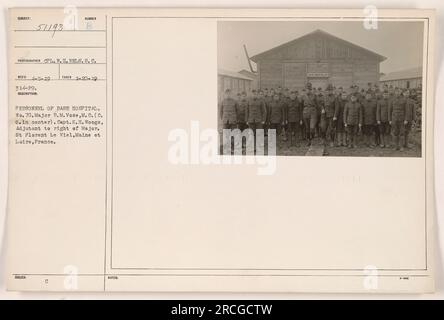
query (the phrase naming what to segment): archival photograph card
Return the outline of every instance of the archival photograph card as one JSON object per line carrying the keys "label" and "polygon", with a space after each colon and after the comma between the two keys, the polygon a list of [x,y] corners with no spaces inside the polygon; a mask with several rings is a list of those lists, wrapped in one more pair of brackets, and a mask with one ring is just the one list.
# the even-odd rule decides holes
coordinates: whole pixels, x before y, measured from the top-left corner
{"label": "archival photograph card", "polygon": [[434,210],[433,154],[435,15],[434,10],[383,10],[211,9],[85,8],[68,7],[62,8],[11,8],[9,14],[9,170],[7,285],[9,290],[24,291],[308,292],[421,293],[434,292],[433,230]]}

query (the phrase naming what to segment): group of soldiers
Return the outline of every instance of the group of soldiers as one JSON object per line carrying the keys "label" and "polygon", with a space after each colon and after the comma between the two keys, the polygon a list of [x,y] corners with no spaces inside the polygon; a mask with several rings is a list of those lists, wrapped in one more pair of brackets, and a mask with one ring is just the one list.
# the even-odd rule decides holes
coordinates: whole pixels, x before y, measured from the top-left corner
{"label": "group of soldiers", "polygon": [[333,146],[346,146],[354,149],[357,145],[357,136],[362,135],[363,145],[374,148],[378,145],[382,148],[393,146],[397,150],[403,150],[409,147],[409,134],[414,126],[420,120],[421,104],[421,89],[403,89],[386,85],[379,87],[370,83],[366,89],[361,89],[354,84],[347,93],[342,87],[312,88],[309,82],[306,87],[300,91],[291,91],[287,88],[275,88],[259,90],[252,90],[250,97],[244,92],[240,93],[237,97],[233,97],[230,89],[225,90],[225,95],[219,106],[219,114],[223,129],[238,129],[243,130],[249,127],[255,133],[257,129],[265,129],[265,134],[270,129],[275,129],[278,139],[278,146],[282,141],[289,141],[290,146],[298,146],[305,140],[307,145],[311,145],[314,138],[320,138],[321,144]]}

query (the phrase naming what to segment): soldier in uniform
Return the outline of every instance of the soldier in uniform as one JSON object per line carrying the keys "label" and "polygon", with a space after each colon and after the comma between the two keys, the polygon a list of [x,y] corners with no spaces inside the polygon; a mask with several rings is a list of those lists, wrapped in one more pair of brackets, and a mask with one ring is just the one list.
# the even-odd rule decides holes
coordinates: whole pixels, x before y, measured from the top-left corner
{"label": "soldier in uniform", "polygon": [[275,93],[274,89],[271,89],[267,92],[269,93],[265,96],[265,100],[266,104],[269,104],[273,99],[274,93]]}
{"label": "soldier in uniform", "polygon": [[264,124],[262,125],[262,129],[264,129],[264,135],[266,135],[266,118],[267,108],[266,97],[263,90],[259,89],[258,92],[258,99],[262,101],[263,104],[265,109],[265,113]]}
{"label": "soldier in uniform", "polygon": [[394,97],[389,105],[389,123],[391,126],[395,142],[395,150],[403,150],[403,147],[400,147],[400,136],[403,134],[405,117],[405,109],[406,105],[405,100],[400,94],[400,89],[395,89]]}
{"label": "soldier in uniform", "polygon": [[407,90],[402,94],[404,95],[405,103],[405,110],[404,131],[404,136],[403,147],[405,148],[409,148],[409,134],[416,118],[416,105],[415,101],[411,98],[410,99],[410,94],[409,90]]}
{"label": "soldier in uniform", "polygon": [[[304,107],[304,101],[306,100],[307,96],[307,91],[304,87],[298,94],[297,96],[301,106],[301,114],[302,116],[302,111]],[[302,123],[301,128],[302,140],[306,140],[307,139],[305,125],[303,119],[303,117],[301,117]]]}
{"label": "soldier in uniform", "polygon": [[306,86],[307,91],[310,90],[312,90],[312,85],[309,81],[308,83],[307,81]]}
{"label": "soldier in uniform", "polygon": [[253,130],[254,135],[256,136],[256,129],[262,129],[265,122],[266,112],[264,101],[258,98],[256,90],[252,90],[252,98],[248,102],[247,108],[246,110],[245,121],[248,127]]}
{"label": "soldier in uniform", "polygon": [[263,102],[264,100],[264,92],[260,89],[258,90],[257,91],[257,95],[258,99],[262,100]]}
{"label": "soldier in uniform", "polygon": [[336,94],[336,100],[340,100],[342,99],[342,95],[344,91],[343,92],[343,88],[342,86],[338,88]]}
{"label": "soldier in uniform", "polygon": [[390,126],[388,122],[389,100],[389,96],[388,91],[384,91],[382,95],[382,99],[378,100],[377,105],[376,118],[377,124],[379,128],[380,138],[380,147],[383,148],[387,145],[388,147],[389,143],[390,131]]}
{"label": "soldier in uniform", "polygon": [[322,93],[322,88],[319,87],[316,91],[316,88],[314,91],[315,105],[317,113],[317,118],[316,122],[315,133],[317,137],[321,137],[322,133],[321,126],[321,117],[322,111],[324,107],[324,97]]}
{"label": "soldier in uniform", "polygon": [[269,107],[270,111],[270,129],[272,129],[276,130],[276,135],[278,139],[278,145],[280,141],[283,124],[285,123],[285,102],[284,98],[279,98],[279,95],[276,93]]}
{"label": "soldier in uniform", "polygon": [[388,100],[389,98],[389,105],[391,104],[395,97],[395,88],[394,90],[393,86],[390,86],[388,90],[389,95]]}
{"label": "soldier in uniform", "polygon": [[309,90],[305,99],[304,100],[303,115],[303,119],[305,130],[307,140],[308,138],[308,144],[306,145],[310,146],[315,134],[315,130],[317,122],[317,115],[316,104],[315,99],[311,91],[312,90]]}
{"label": "soldier in uniform", "polygon": [[284,93],[283,94],[285,98],[289,99],[290,97],[290,92],[289,88],[286,87],[284,90]]}
{"label": "soldier in uniform", "polygon": [[363,89],[361,89],[357,99],[358,102],[362,104],[362,103],[365,99],[366,91]]}
{"label": "soldier in uniform", "polygon": [[225,92],[225,96],[223,100],[221,101],[219,109],[220,111],[220,118],[222,122],[223,128],[224,129],[235,129],[237,125],[237,104],[236,100],[232,98],[230,89],[226,89]]}
{"label": "soldier in uniform", "polygon": [[275,92],[275,91],[272,87],[268,92],[268,94],[265,98],[264,103],[265,101],[265,117],[264,121],[265,121],[264,125],[265,135],[269,134],[268,133],[269,123],[269,107],[271,102],[272,102]]}
{"label": "soldier in uniform", "polygon": [[410,92],[411,95],[416,104],[416,108],[415,127],[417,127],[419,129],[421,129],[421,122],[422,106],[421,89],[419,88],[415,88],[417,89],[412,89]]}
{"label": "soldier in uniform", "polygon": [[299,96],[299,101],[300,99],[302,103],[304,102],[307,97],[307,90],[304,88],[303,88],[300,93]]}
{"label": "soldier in uniform", "polygon": [[348,94],[348,99],[351,100],[351,96],[354,95],[355,95],[357,101],[358,101],[360,97],[359,88],[357,85],[353,85],[350,87],[351,91],[349,95]]}
{"label": "soldier in uniform", "polygon": [[422,127],[421,114],[422,116],[422,90],[421,83],[417,88],[413,90],[415,93],[414,99],[416,102],[416,109],[415,126],[419,129],[423,128]]}
{"label": "soldier in uniform", "polygon": [[324,97],[323,108],[321,112],[321,126],[322,137],[324,145],[327,143],[327,139],[330,143],[330,147],[334,145],[335,137],[334,123],[333,119],[335,114],[335,102],[336,100],[331,87],[327,88],[328,94]]}
{"label": "soldier in uniform", "polygon": [[[362,102],[363,116],[363,126],[364,142],[366,146],[373,147],[377,145],[375,125],[376,125],[376,111],[377,105],[376,101],[372,96],[372,92],[367,92],[365,98]],[[374,144],[372,143],[371,139],[374,139]]]}
{"label": "soldier in uniform", "polygon": [[342,93],[340,99],[336,100],[335,105],[335,110],[333,120],[335,124],[336,130],[337,142],[337,146],[346,146],[347,144],[346,134],[344,126],[344,119],[343,114],[344,108],[347,102],[348,102],[348,98],[347,93],[343,92]]}
{"label": "soldier in uniform", "polygon": [[362,108],[359,102],[358,102],[355,94],[352,94],[349,102],[347,102],[344,108],[343,116],[344,122],[344,126],[346,129],[349,136],[349,143],[348,148],[352,148],[356,147],[355,138],[359,130],[361,129],[362,125],[363,116],[362,115]]}
{"label": "soldier in uniform", "polygon": [[287,141],[287,137],[288,125],[286,118],[287,114],[288,102],[290,99],[290,92],[288,88],[283,89],[283,93],[280,98],[282,107],[283,109],[283,114],[284,116],[281,130],[281,134],[283,135],[282,139],[285,141]]}
{"label": "soldier in uniform", "polygon": [[246,117],[246,110],[248,106],[248,102],[247,95],[245,91],[244,90],[241,94],[241,98],[237,105],[237,122],[238,128],[242,131],[246,129],[247,127],[245,119]]}
{"label": "soldier in uniform", "polygon": [[[219,108],[220,115],[220,119],[222,122],[222,130],[228,130],[226,129],[232,130],[236,128],[237,124],[237,110],[238,106],[236,100],[232,98],[231,89],[226,89],[224,98],[221,102]],[[231,143],[227,141],[222,141],[221,146],[222,148],[222,152],[226,152],[225,151]],[[222,136],[222,140],[223,140],[223,134]]]}
{"label": "soldier in uniform", "polygon": [[276,92],[279,96],[280,99],[283,94],[282,87],[280,86],[278,86]]}
{"label": "soldier in uniform", "polygon": [[290,145],[293,145],[293,140],[298,141],[301,135],[302,117],[302,113],[301,102],[297,96],[297,92],[292,91],[290,94],[290,98],[287,102],[286,115],[286,120],[288,125],[287,136],[289,135]]}

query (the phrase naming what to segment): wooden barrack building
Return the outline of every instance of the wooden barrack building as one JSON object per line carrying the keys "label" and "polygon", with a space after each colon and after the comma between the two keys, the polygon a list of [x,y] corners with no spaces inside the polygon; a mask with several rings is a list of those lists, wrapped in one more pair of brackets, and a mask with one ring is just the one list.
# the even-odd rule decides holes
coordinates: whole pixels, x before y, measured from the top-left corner
{"label": "wooden barrack building", "polygon": [[257,64],[258,78],[258,84],[260,88],[275,88],[279,86],[293,90],[304,88],[309,81],[315,89],[320,87],[324,89],[330,85],[347,89],[352,85],[356,85],[366,89],[368,83],[374,84],[379,82],[380,70],[380,64],[386,57],[320,30],[316,30],[301,37],[256,55],[250,58]]}

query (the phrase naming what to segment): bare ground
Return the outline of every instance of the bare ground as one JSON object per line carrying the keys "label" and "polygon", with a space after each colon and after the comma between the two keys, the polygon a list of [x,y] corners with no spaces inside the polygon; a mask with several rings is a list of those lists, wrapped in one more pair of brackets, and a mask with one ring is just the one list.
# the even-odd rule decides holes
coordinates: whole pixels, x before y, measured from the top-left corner
{"label": "bare ground", "polygon": [[[393,145],[388,147],[382,148],[378,146],[370,147],[365,146],[362,140],[362,136],[357,136],[357,144],[356,148],[338,147],[334,147],[326,146],[324,149],[324,156],[344,156],[367,157],[421,157],[421,132],[411,132],[410,137],[409,148],[402,150],[404,151],[396,150]],[[299,146],[290,146],[289,142],[282,141],[278,142],[277,151],[277,155],[282,156],[305,156],[309,149],[305,141],[299,142]],[[322,147],[321,139],[314,139],[313,142],[314,147]]]}

